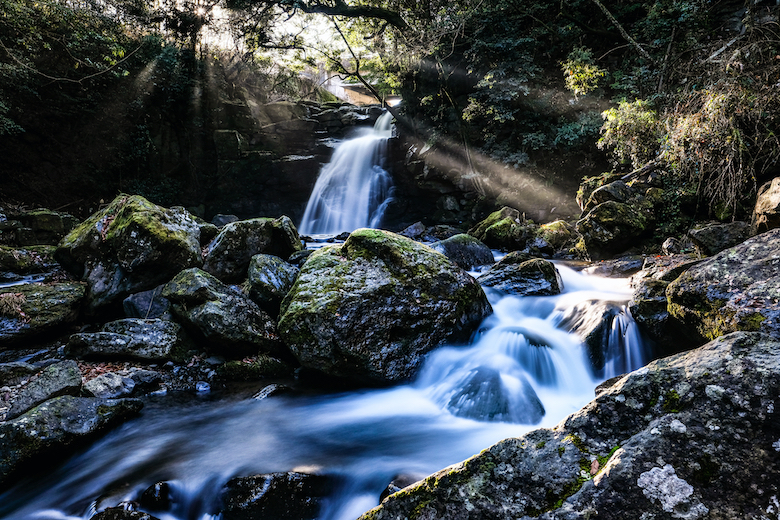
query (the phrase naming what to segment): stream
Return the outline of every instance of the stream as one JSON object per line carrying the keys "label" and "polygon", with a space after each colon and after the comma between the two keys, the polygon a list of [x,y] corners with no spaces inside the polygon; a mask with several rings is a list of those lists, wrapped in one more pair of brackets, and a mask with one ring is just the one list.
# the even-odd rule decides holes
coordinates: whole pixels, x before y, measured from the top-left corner
{"label": "stream", "polygon": [[[162,520],[197,520],[214,518],[220,489],[230,477],[295,470],[337,476],[337,490],[326,499],[320,515],[321,520],[352,520],[378,503],[380,493],[397,474],[423,476],[465,459],[504,438],[519,435],[538,427],[551,427],[592,399],[596,384],[620,370],[633,370],[650,360],[624,307],[630,296],[628,279],[598,279],[557,263],[565,287],[561,295],[542,297],[517,297],[488,292],[495,313],[485,319],[468,346],[445,346],[430,353],[418,378],[410,384],[387,388],[332,393],[307,391],[255,400],[250,396],[264,384],[245,392],[150,395],[139,417],[120,426],[48,474],[20,482],[0,496],[0,519],[86,519],[103,507],[134,499],[145,489],[159,481],[171,481],[176,504],[168,514],[154,513]],[[611,328],[602,347],[606,359],[603,368],[594,371],[577,329],[592,319],[603,320],[605,305],[611,307]]]}

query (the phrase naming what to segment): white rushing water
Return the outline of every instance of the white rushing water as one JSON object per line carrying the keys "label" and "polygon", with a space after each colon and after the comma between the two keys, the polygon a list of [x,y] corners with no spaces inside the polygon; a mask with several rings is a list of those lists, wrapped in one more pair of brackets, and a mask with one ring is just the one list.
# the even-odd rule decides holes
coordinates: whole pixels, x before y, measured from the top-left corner
{"label": "white rushing water", "polygon": [[[396,474],[425,475],[465,459],[503,438],[520,435],[536,427],[551,427],[592,400],[595,385],[618,368],[637,369],[647,356],[632,329],[633,323],[623,309],[630,296],[628,281],[588,276],[558,264],[565,288],[561,295],[544,297],[516,297],[490,293],[495,313],[485,319],[469,346],[439,348],[430,355],[417,381],[392,388],[325,394],[277,396],[258,401],[244,396],[156,396],[149,399],[140,417],[124,424],[44,478],[22,483],[0,495],[0,517],[18,519],[86,519],[98,508],[137,498],[140,492],[159,481],[172,481],[178,498],[170,513],[153,513],[163,520],[208,519],[214,512],[220,487],[231,477],[293,470],[314,471],[338,477],[338,490],[326,501],[320,517],[324,520],[350,520],[377,504],[380,493]],[[603,369],[593,370],[587,349],[576,331],[593,320],[604,321]]]}
{"label": "white rushing water", "polygon": [[343,141],[337,146],[329,163],[324,166],[318,176],[298,231],[305,235],[334,234],[353,231],[362,227],[380,227],[383,212],[393,197],[393,182],[385,166],[387,142],[391,135],[392,116],[387,111],[378,118],[373,128],[364,130],[356,137]]}

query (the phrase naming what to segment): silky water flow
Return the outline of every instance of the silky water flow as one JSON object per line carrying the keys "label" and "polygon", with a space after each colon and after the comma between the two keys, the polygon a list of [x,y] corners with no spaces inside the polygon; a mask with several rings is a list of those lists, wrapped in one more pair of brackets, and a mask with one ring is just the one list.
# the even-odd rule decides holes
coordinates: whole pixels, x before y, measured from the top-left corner
{"label": "silky water flow", "polygon": [[[137,498],[142,491],[159,481],[169,482],[175,500],[169,512],[153,512],[161,520],[211,520],[218,506],[220,488],[232,477],[297,470],[335,476],[338,488],[324,501],[319,518],[327,520],[352,520],[378,503],[380,493],[397,474],[424,476],[460,461],[506,437],[517,436],[538,427],[551,427],[592,399],[597,383],[622,371],[637,369],[648,360],[625,304],[631,296],[627,280],[589,276],[557,264],[565,289],[560,295],[540,297],[507,296],[487,290],[495,312],[484,320],[468,346],[445,346],[430,353],[416,382],[392,388],[331,393],[282,395],[255,401],[246,394],[239,396],[176,394],[150,396],[140,416],[117,428],[54,471],[19,484],[0,495],[0,517],[18,519],[86,519],[101,508]],[[594,319],[601,324],[602,343],[597,349],[586,347],[581,336]]]}

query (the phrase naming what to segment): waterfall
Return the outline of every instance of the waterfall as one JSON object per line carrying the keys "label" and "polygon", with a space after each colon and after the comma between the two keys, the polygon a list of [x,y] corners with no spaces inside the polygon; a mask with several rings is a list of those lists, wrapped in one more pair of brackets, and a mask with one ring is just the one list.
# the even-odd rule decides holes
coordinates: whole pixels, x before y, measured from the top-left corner
{"label": "waterfall", "polygon": [[[625,306],[631,295],[628,280],[605,279],[580,273],[558,264],[565,291],[556,296],[518,297],[488,291],[495,312],[484,320],[469,346],[444,346],[430,353],[416,382],[391,388],[316,394],[310,390],[257,400],[251,398],[254,387],[241,394],[173,394],[147,397],[141,416],[122,425],[45,476],[20,482],[0,494],[0,518],[18,520],[86,520],[100,507],[137,499],[144,490],[162,480],[171,484],[177,501],[169,511],[153,513],[163,520],[217,520],[220,487],[232,477],[295,470],[316,472],[336,478],[337,490],[324,502],[319,520],[352,520],[378,503],[380,493],[396,474],[423,476],[465,459],[503,438],[518,436],[537,427],[551,427],[592,400],[596,384],[619,371],[636,369],[648,358]],[[589,347],[586,338],[596,338]]]}
{"label": "waterfall", "polygon": [[354,138],[346,140],[338,145],[330,162],[323,167],[319,174],[306,208],[299,230],[303,234],[311,235],[350,232],[362,227],[379,227],[385,209],[392,199],[393,193],[392,179],[385,166],[387,142],[391,135],[392,114],[386,112],[378,118],[373,128]]}

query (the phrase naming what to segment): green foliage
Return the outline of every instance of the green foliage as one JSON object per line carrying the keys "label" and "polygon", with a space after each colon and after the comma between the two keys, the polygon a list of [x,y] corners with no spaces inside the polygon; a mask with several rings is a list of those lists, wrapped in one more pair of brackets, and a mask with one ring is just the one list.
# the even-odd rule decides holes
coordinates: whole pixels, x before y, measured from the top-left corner
{"label": "green foliage", "polygon": [[567,58],[561,65],[563,71],[566,88],[573,92],[576,95],[583,95],[591,92],[598,88],[601,78],[606,77],[606,71],[598,66],[594,63],[593,54],[591,50],[583,47],[577,47],[568,54]]}
{"label": "green foliage", "polygon": [[638,100],[633,102],[621,101],[617,108],[613,108],[603,112],[604,123],[601,131],[602,135],[598,142],[598,147],[610,149],[620,164],[630,162],[635,169],[657,156],[661,127],[656,113],[646,101]]}

